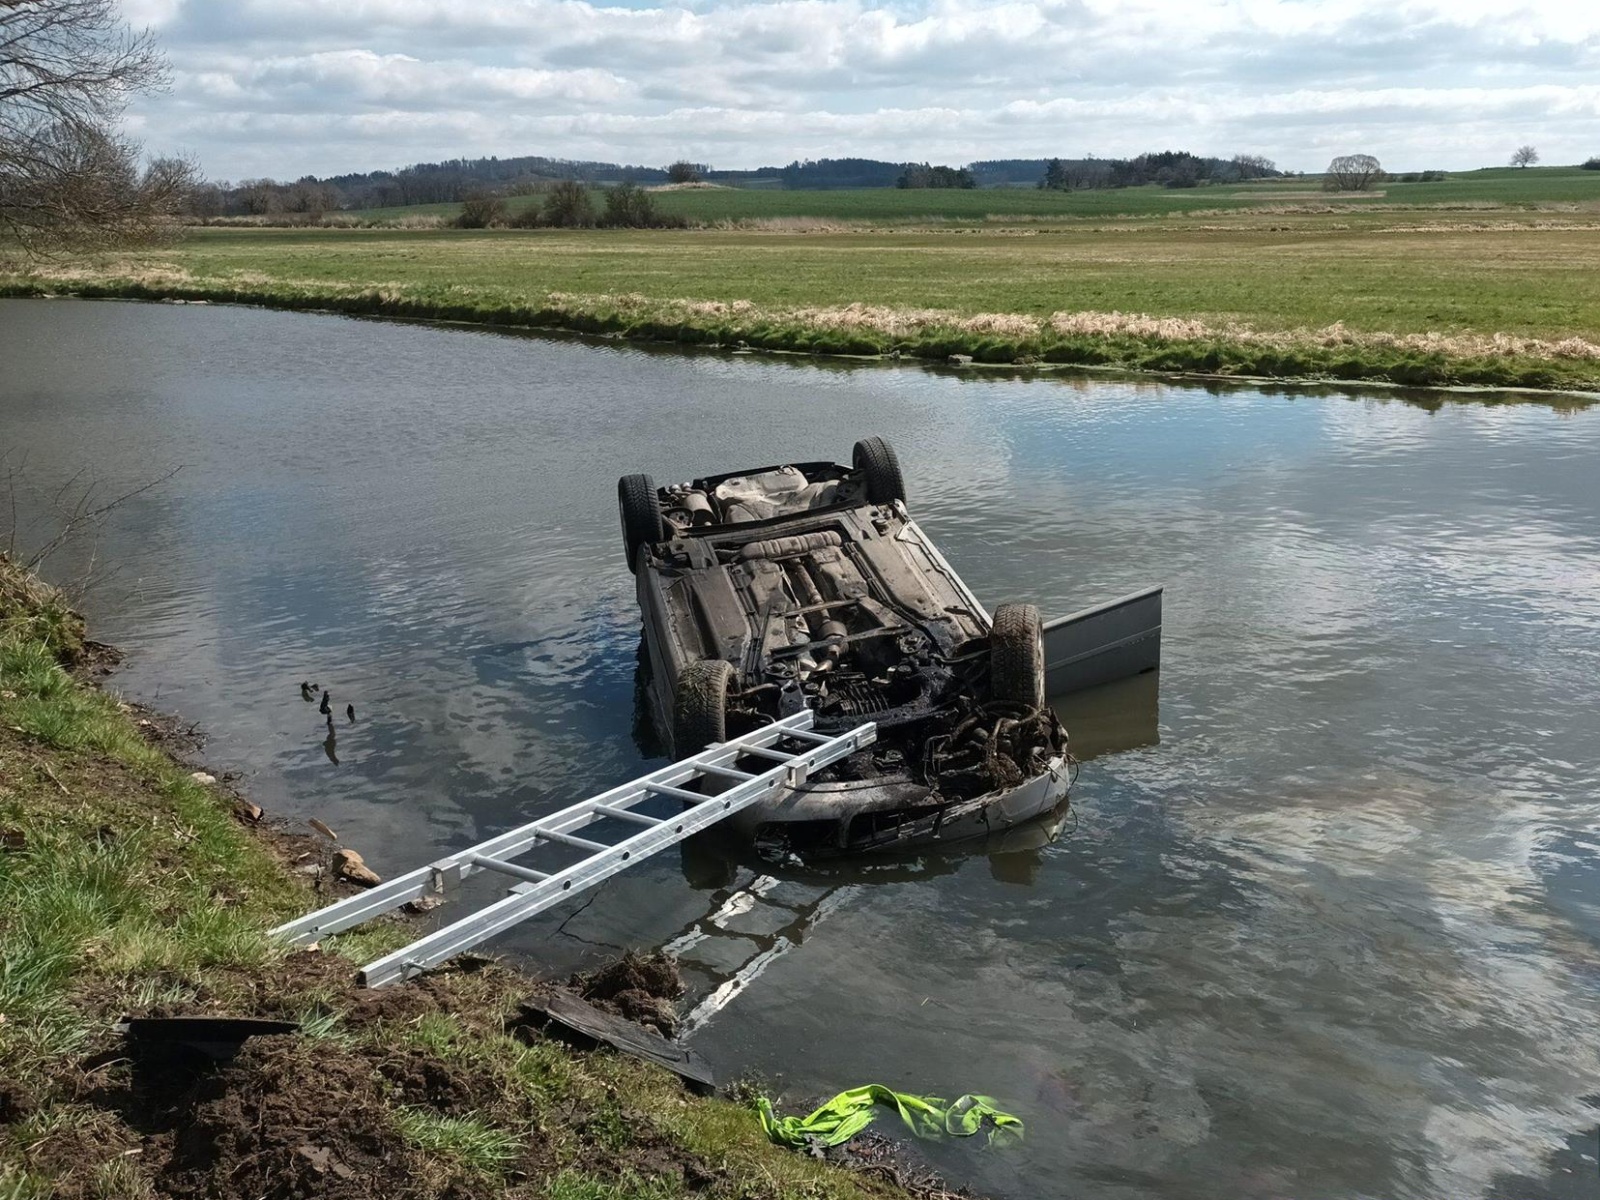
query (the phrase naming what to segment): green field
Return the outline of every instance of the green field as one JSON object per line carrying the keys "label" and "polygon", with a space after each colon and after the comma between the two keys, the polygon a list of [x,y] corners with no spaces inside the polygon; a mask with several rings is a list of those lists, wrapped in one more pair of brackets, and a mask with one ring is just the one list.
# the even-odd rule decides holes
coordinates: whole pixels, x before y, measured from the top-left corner
{"label": "green field", "polygon": [[[1444,181],[1429,183],[1386,182],[1370,194],[1323,193],[1319,176],[1180,189],[1153,186],[1051,193],[1033,188],[962,190],[905,190],[890,188],[831,191],[794,191],[717,188],[654,193],[659,210],[700,223],[798,218],[847,222],[983,222],[1013,218],[1040,221],[1114,217],[1155,217],[1209,210],[1234,210],[1262,206],[1346,206],[1351,209],[1398,205],[1456,206],[1494,204],[1516,206],[1600,204],[1600,171],[1555,167],[1522,169],[1498,168],[1453,174]],[[392,220],[421,216],[453,217],[459,210],[457,203],[366,209],[350,215],[363,219]],[[537,195],[509,198],[508,209],[514,213],[539,202]]]}
{"label": "green field", "polygon": [[[981,363],[1071,363],[1147,370],[1600,390],[1600,203],[1544,202],[1557,208],[1467,207],[1451,210],[1363,201],[1345,208],[1281,203],[1268,209],[1052,224],[818,229],[720,228],[667,231],[582,230],[203,229],[160,251],[0,273],[4,290],[224,300],[604,333],[670,341],[845,354],[972,355]],[[1478,192],[1532,187],[1519,173],[1484,172],[1470,183]],[[1600,172],[1549,173],[1542,189],[1593,187],[1600,193]],[[777,193],[758,200],[816,200],[827,193]],[[848,194],[878,200],[909,195],[891,191]],[[1024,190],[1021,204],[1057,199]]]}

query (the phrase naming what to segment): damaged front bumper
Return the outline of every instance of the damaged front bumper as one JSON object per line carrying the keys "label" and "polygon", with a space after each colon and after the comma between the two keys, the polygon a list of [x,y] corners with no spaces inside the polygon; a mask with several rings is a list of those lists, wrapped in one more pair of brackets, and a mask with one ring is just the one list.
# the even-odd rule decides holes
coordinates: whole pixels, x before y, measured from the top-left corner
{"label": "damaged front bumper", "polygon": [[800,854],[899,851],[986,837],[1009,829],[1053,811],[1065,801],[1073,778],[1070,760],[1063,754],[1051,758],[1042,771],[1014,787],[1000,788],[970,799],[948,800],[906,776],[890,776],[868,781],[813,782],[783,790],[733,817],[734,828],[761,845]]}

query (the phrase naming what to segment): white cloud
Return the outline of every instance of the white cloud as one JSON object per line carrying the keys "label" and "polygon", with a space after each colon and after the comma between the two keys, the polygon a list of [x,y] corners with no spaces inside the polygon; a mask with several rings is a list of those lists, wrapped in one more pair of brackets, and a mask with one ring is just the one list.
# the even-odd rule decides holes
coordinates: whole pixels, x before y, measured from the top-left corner
{"label": "white cloud", "polygon": [[129,15],[158,29],[176,70],[172,94],[141,105],[136,126],[152,148],[193,150],[214,176],[321,174],[463,155],[529,153],[659,163],[685,153],[726,167],[780,163],[796,156],[851,155],[944,161],[1090,152],[1111,156],[1173,146],[1214,153],[1263,152],[1292,168],[1319,170],[1332,149],[1373,151],[1395,168],[1496,164],[1519,142],[1534,140],[1548,161],[1572,161],[1600,151],[1600,9],[1541,1],[1510,9],[1482,0],[1347,0],[1000,0],[883,5],[866,0],[695,0],[649,7],[570,0],[488,0],[465,6],[422,0],[137,0]]}

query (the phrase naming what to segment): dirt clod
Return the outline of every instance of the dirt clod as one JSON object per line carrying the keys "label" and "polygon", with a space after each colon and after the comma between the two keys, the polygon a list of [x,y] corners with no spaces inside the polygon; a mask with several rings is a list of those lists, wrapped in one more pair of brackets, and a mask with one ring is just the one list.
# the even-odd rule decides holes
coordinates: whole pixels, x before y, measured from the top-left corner
{"label": "dirt clod", "polygon": [[295,1200],[300,1197],[350,1198],[391,1193],[407,1157],[407,1149],[385,1113],[382,1094],[367,1065],[352,1056],[323,1054],[302,1038],[252,1039],[230,1065],[195,1075],[184,1067],[158,1062],[140,1064],[139,1082],[149,1104],[150,1140],[166,1154],[160,1179],[171,1196],[215,1196],[220,1183],[232,1194]]}
{"label": "dirt clod", "polygon": [[0,1082],[0,1125],[13,1124],[25,1117],[30,1111],[32,1106],[23,1090],[18,1085],[8,1082]]}
{"label": "dirt clod", "polygon": [[587,974],[573,974],[569,985],[586,1001],[670,1037],[676,1034],[679,1021],[674,1003],[684,994],[684,986],[675,960],[666,954],[656,953],[641,956],[630,950],[620,959]]}

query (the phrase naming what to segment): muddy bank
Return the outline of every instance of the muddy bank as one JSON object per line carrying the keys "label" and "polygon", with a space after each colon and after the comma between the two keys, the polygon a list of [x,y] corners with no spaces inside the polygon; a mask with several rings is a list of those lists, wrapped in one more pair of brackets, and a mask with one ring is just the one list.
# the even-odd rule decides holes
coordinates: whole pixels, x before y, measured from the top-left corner
{"label": "muddy bank", "polygon": [[[13,1200],[41,1197],[569,1197],[678,1196],[884,1198],[907,1195],[879,1174],[849,1173],[769,1145],[748,1107],[690,1095],[668,1072],[607,1051],[580,1051],[528,1025],[519,1006],[543,985],[482,958],[466,958],[415,983],[379,992],[355,985],[356,963],[411,936],[403,921],[389,921],[316,950],[286,950],[263,931],[346,887],[320,868],[334,850],[328,840],[280,827],[197,764],[198,729],[119,701],[98,686],[110,656],[87,651],[81,621],[60,596],[0,557],[0,1081],[0,1193]],[[242,1016],[294,1021],[297,1031],[249,1038],[227,1062],[122,1035],[125,1017]],[[600,1002],[672,1019],[673,980],[645,959],[586,985]]]}

